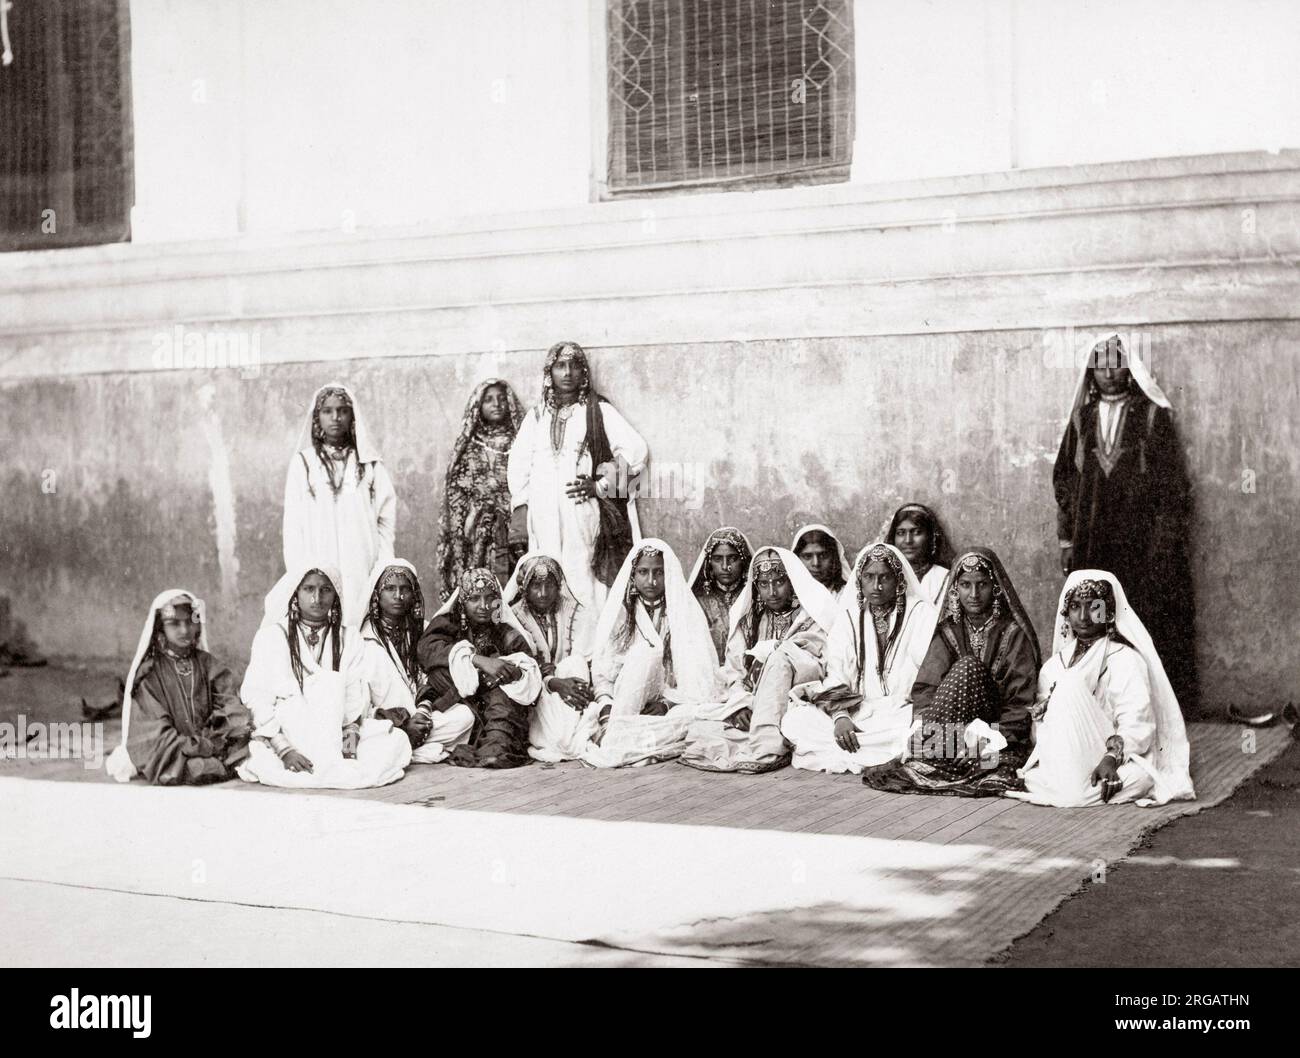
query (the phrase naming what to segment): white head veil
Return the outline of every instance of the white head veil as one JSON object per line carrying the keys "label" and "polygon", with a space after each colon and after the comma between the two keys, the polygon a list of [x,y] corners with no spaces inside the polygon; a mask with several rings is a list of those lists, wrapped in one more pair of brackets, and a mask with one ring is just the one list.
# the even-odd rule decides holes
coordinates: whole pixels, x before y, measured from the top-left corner
{"label": "white head veil", "polygon": [[825,632],[829,633],[838,615],[839,605],[835,596],[813,577],[801,560],[791,550],[771,545],[759,548],[755,553],[743,588],[732,608],[729,635],[734,634],[745,614],[749,613],[752,607],[754,571],[760,554],[771,552],[779,556],[793,587],[799,604]]}
{"label": "white head veil", "polygon": [[800,544],[804,536],[814,531],[823,533],[833,541],[840,561],[841,575],[848,579],[851,567],[846,551],[838,535],[825,525],[818,523],[811,523],[801,527],[794,535],[789,550],[797,556]]}
{"label": "white head veil", "polygon": [[563,568],[558,559],[539,550],[534,550],[526,553],[520,558],[503,591],[503,601],[508,605],[512,605],[523,597],[522,576],[538,559],[545,558],[554,563],[559,575],[559,588],[561,596],[577,603],[577,599],[563,574]]}
{"label": "white head veil", "polygon": [[693,593],[696,589],[698,582],[704,571],[706,562],[712,547],[716,546],[715,538],[724,533],[731,533],[743,540],[752,562],[752,558],[755,552],[747,535],[734,526],[721,526],[710,533],[701,548],[686,580]]}
{"label": "white head veil", "polygon": [[933,607],[933,603],[925,593],[909,562],[898,548],[891,544],[882,541],[864,546],[859,552],[853,564],[846,588],[845,598],[848,603],[847,608],[855,614],[864,606],[859,600],[861,572],[867,563],[869,554],[876,548],[882,546],[888,549],[901,565],[905,583],[906,605],[909,610],[918,602],[924,602]]}
{"label": "white head veil", "polygon": [[289,602],[306,576],[313,570],[319,570],[329,579],[335,591],[340,607],[343,608],[344,602],[340,588],[343,579],[337,568],[329,564],[310,560],[302,560],[284,574],[270,590],[264,598],[264,615],[260,627],[287,623]]}
{"label": "white head veil", "polygon": [[[504,608],[510,611],[516,625],[523,625],[512,607],[523,598],[524,592],[522,580],[526,572],[530,571],[538,559],[546,559],[554,564],[554,571],[557,575],[560,600],[557,609],[567,600],[575,607],[581,607],[581,603],[573,593],[563,572],[563,568],[558,559],[543,552],[535,550],[527,553],[520,558],[503,591],[503,600]],[[533,646],[534,650],[540,652],[546,650],[546,643],[537,643],[532,635],[525,631],[525,636]]]}
{"label": "white head veil", "polygon": [[1059,653],[1074,649],[1074,637],[1067,618],[1061,615],[1067,594],[1083,580],[1103,580],[1111,585],[1116,601],[1115,629],[1133,646],[1146,662],[1153,709],[1156,719],[1156,735],[1151,757],[1156,772],[1152,799],[1155,803],[1194,798],[1194,790],[1189,770],[1190,748],[1180,707],[1149,633],[1128,601],[1122,585],[1111,572],[1090,569],[1072,571],[1063,587],[1057,607],[1055,642],[1065,642]]}
{"label": "white head veil", "polygon": [[1127,350],[1117,333],[1112,333],[1109,337],[1095,344],[1088,352],[1081,369],[1079,383],[1067,423],[1076,417],[1086,402],[1089,394],[1089,384],[1094,352],[1112,341],[1116,342],[1119,349],[1124,355],[1125,364],[1132,378],[1151,402],[1170,411],[1171,404],[1149,368],[1138,352]]}
{"label": "white head veil", "polygon": [[[369,603],[383,575],[389,568],[396,567],[404,569],[410,574],[414,585],[424,597],[416,568],[409,561],[399,558],[386,558],[380,557],[372,568],[365,585],[364,592],[357,600],[357,612],[362,613],[361,626],[365,625],[369,618]],[[426,615],[424,623],[428,623]]]}
{"label": "white head veil", "polygon": [[353,393],[348,387],[339,382],[332,382],[321,387],[314,393],[306,411],[306,419],[295,449],[295,459],[298,453],[313,448],[312,433],[313,421],[316,403],[323,391],[332,389],[343,391],[347,396],[352,408],[357,459],[361,464],[380,461],[381,457],[366,426],[365,420]]}
{"label": "white head veil", "polygon": [[[930,643],[940,612],[923,590],[910,564],[900,550],[891,544],[879,542],[865,546],[855,560],[850,580],[841,596],[841,603],[846,609],[855,631],[855,652],[859,662],[859,679],[863,678],[866,666],[879,660],[877,639],[874,634],[867,635],[866,629],[870,627],[869,606],[859,600],[861,574],[873,552],[882,546],[892,555],[901,569],[904,578],[905,606],[901,627],[895,636],[892,630],[881,668],[889,671],[890,692],[904,694],[908,692]],[[905,672],[908,664],[914,665],[910,679],[894,679],[895,665],[900,663],[901,657]]]}
{"label": "white head veil", "polygon": [[[530,650],[535,649],[532,638],[522,626],[508,601],[498,585],[500,600],[495,623],[503,623],[514,629],[529,646]],[[434,615],[434,618],[451,614],[458,600],[460,588],[459,584]]]}
{"label": "white head veil", "polygon": [[598,619],[594,641],[596,653],[609,650],[614,634],[622,631],[627,618],[625,601],[633,567],[638,556],[648,549],[662,554],[664,567],[666,612],[670,634],[674,674],[678,690],[685,700],[699,702],[714,701],[719,691],[717,684],[718,661],[707,620],[684,577],[680,562],[668,544],[658,538],[643,538],[629,551],[610,589],[608,597]]}
{"label": "white head veil", "polygon": [[111,753],[106,763],[106,771],[119,782],[127,782],[138,772],[127,753],[133,691],[139,667],[151,644],[157,613],[168,603],[188,603],[200,627],[196,646],[198,650],[208,651],[209,631],[205,602],[186,589],[169,589],[156,596],[150,606],[125,683],[121,712],[122,726],[120,743]]}

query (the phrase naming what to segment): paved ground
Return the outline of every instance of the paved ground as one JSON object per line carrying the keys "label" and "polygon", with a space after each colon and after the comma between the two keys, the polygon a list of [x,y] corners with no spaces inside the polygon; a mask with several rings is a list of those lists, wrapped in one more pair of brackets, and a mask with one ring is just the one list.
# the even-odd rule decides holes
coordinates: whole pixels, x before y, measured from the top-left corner
{"label": "paved ground", "polygon": [[1219,807],[1173,822],[1155,832],[1141,848],[1107,873],[1104,884],[1090,884],[996,961],[1006,966],[1093,966],[1300,967],[1300,851],[1300,741],[1252,777]]}
{"label": "paved ground", "polygon": [[254,907],[44,883],[0,881],[0,935],[7,939],[0,965],[113,967],[126,966],[264,966],[305,967],[323,966],[610,967],[702,967],[732,965],[729,960],[669,956],[521,935],[407,922],[393,922],[293,909]]}
{"label": "paved ground", "polygon": [[[70,849],[61,869],[32,880],[0,882],[0,926],[8,936],[47,937],[21,961],[99,963],[130,940],[139,962],[387,962],[434,963],[621,964],[651,961],[978,964],[1032,929],[1005,957],[1011,965],[1296,964],[1296,931],[1274,928],[1279,901],[1294,899],[1298,873],[1291,847],[1297,815],[1294,750],[1223,808],[1210,809],[1156,833],[1148,848],[1120,864],[1144,833],[1187,808],[1054,811],[1010,802],[892,796],[864,789],[856,779],[786,771],[759,777],[718,776],[669,765],[606,774],[571,765],[503,773],[420,767],[384,790],[312,798],[228,783],[220,803],[257,817],[322,805],[369,802],[380,814],[353,825],[358,834],[401,824],[449,846],[464,838],[467,859],[495,835],[500,850],[531,849],[537,828],[518,829],[510,820],[556,818],[554,847],[533,851],[539,895],[564,868],[542,869],[548,856],[580,857],[591,843],[628,850],[612,871],[629,870],[627,885],[642,885],[637,858],[651,848],[671,864],[683,857],[712,864],[681,884],[704,890],[741,882],[742,898],[717,902],[670,886],[655,907],[600,906],[601,888],[586,893],[581,927],[566,921],[566,889],[503,932],[492,929],[515,913],[514,904],[478,920],[462,912],[426,916],[421,903],[400,923],[347,914],[347,900],[322,909],[309,886],[294,909],[243,907],[238,887],[223,892],[217,905],[176,898],[184,886],[144,893],[129,868],[117,893]],[[83,692],[97,704],[113,696],[111,673],[16,670],[0,683],[0,718],[75,719]],[[1200,792],[1214,801],[1286,744],[1284,732],[1273,728],[1248,748],[1236,728],[1196,725],[1194,771]],[[0,774],[101,783],[106,777],[73,761],[0,763]],[[181,954],[114,926],[143,916],[205,942]],[[84,801],[43,798],[87,819],[119,793],[170,795],[133,786]],[[56,929],[62,907],[97,924],[78,939]],[[1105,880],[1055,908],[1104,864]],[[160,830],[177,799],[147,809]],[[410,818],[399,805],[443,810]],[[454,890],[464,870],[447,875],[443,889]],[[93,828],[112,828],[116,815]]]}

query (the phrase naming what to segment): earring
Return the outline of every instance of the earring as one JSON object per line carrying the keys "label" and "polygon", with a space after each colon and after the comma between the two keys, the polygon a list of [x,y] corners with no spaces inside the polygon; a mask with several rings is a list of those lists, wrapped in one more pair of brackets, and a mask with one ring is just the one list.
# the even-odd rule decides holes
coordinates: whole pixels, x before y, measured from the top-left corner
{"label": "earring", "polygon": [[291,598],[289,609],[290,617],[295,621],[300,618],[300,608],[296,595]]}
{"label": "earring", "polygon": [[1002,612],[1001,599],[1001,592],[994,593],[992,608],[992,613],[995,618],[1000,616]]}

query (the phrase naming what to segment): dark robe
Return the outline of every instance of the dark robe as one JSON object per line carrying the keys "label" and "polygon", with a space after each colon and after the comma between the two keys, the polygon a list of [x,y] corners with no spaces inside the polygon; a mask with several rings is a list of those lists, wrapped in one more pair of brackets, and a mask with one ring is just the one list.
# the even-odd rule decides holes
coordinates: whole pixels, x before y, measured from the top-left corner
{"label": "dark robe", "polygon": [[[527,752],[529,735],[530,705],[516,703],[500,688],[485,689],[482,684],[474,694],[464,698],[456,687],[449,668],[452,648],[465,637],[455,612],[433,618],[416,646],[418,661],[429,679],[416,701],[440,713],[463,701],[477,718],[468,743],[453,750],[450,763],[474,767],[481,761],[492,760],[487,766],[498,768],[518,767],[532,762]],[[529,643],[510,625],[498,623],[490,626],[474,647],[475,653],[486,657],[502,657],[518,652],[533,656]]]}
{"label": "dark robe", "polygon": [[173,661],[165,655],[146,657],[139,666],[133,691],[127,751],[133,765],[149,783],[160,785],[203,784],[233,778],[235,768],[247,757],[252,721],[240,699],[231,672],[202,650],[194,652],[193,703],[189,701],[190,678],[180,676]]}
{"label": "dark robe", "polygon": [[1129,397],[1109,461],[1105,457],[1099,430],[1098,398],[1093,394],[1072,417],[1061,443],[1053,476],[1058,513],[1058,539],[1073,544],[1072,569],[1100,569],[1118,577],[1133,608],[1150,633],[1185,714],[1195,712],[1200,698],[1194,652],[1194,602],[1188,551],[1191,504],[1189,482],[1170,411],[1153,403],[1137,387]]}
{"label": "dark robe", "polygon": [[[612,584],[633,544],[631,524],[627,508],[630,491],[628,481],[620,480],[613,496],[606,498],[594,496],[599,508],[599,530],[593,547],[592,570],[598,581],[607,587]],[[613,449],[608,439],[601,407],[602,403],[613,407],[607,399],[593,392],[586,402],[587,430],[584,443],[591,456],[593,476],[600,465],[614,462]],[[620,467],[620,479],[624,474]]]}

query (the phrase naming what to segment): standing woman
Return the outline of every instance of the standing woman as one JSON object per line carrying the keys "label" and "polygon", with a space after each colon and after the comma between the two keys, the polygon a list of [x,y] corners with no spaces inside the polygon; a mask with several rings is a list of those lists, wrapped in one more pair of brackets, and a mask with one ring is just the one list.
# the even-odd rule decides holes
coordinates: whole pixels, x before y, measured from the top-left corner
{"label": "standing woman", "polygon": [[921,503],[907,503],[894,513],[884,540],[898,549],[908,561],[915,573],[925,595],[936,606],[940,606],[948,571],[948,540],[933,510]]}
{"label": "standing woman", "polygon": [[510,493],[506,471],[509,452],[524,414],[518,400],[508,383],[494,377],[477,385],[467,405],[446,472],[438,551],[439,593],[444,602],[456,588],[462,573],[469,568],[490,568],[504,584],[514,567],[509,551]]}
{"label": "standing woman", "polygon": [[646,443],[620,413],[594,389],[587,356],[577,342],[565,341],[550,347],[544,364],[542,396],[536,407],[525,416],[509,454],[508,478],[515,518],[527,527],[528,549],[557,557],[578,602],[598,613],[624,560],[641,533],[628,480],[643,471],[648,455]]}
{"label": "standing woman", "polygon": [[308,556],[339,571],[344,623],[356,627],[364,617],[368,579],[372,567],[381,558],[393,557],[397,500],[391,478],[367,430],[352,393],[340,383],[330,383],[317,391],[287,475],[283,519],[283,552],[286,571],[298,568]]}
{"label": "standing woman", "polygon": [[1194,714],[1200,699],[1194,652],[1194,596],[1187,550],[1191,507],[1190,486],[1168,399],[1141,358],[1129,356],[1117,334],[1095,346],[1085,366],[1055,464],[1053,480],[1058,512],[1058,532],[1062,572],[1092,567],[1112,572],[1122,584],[1162,658],[1182,709]]}

